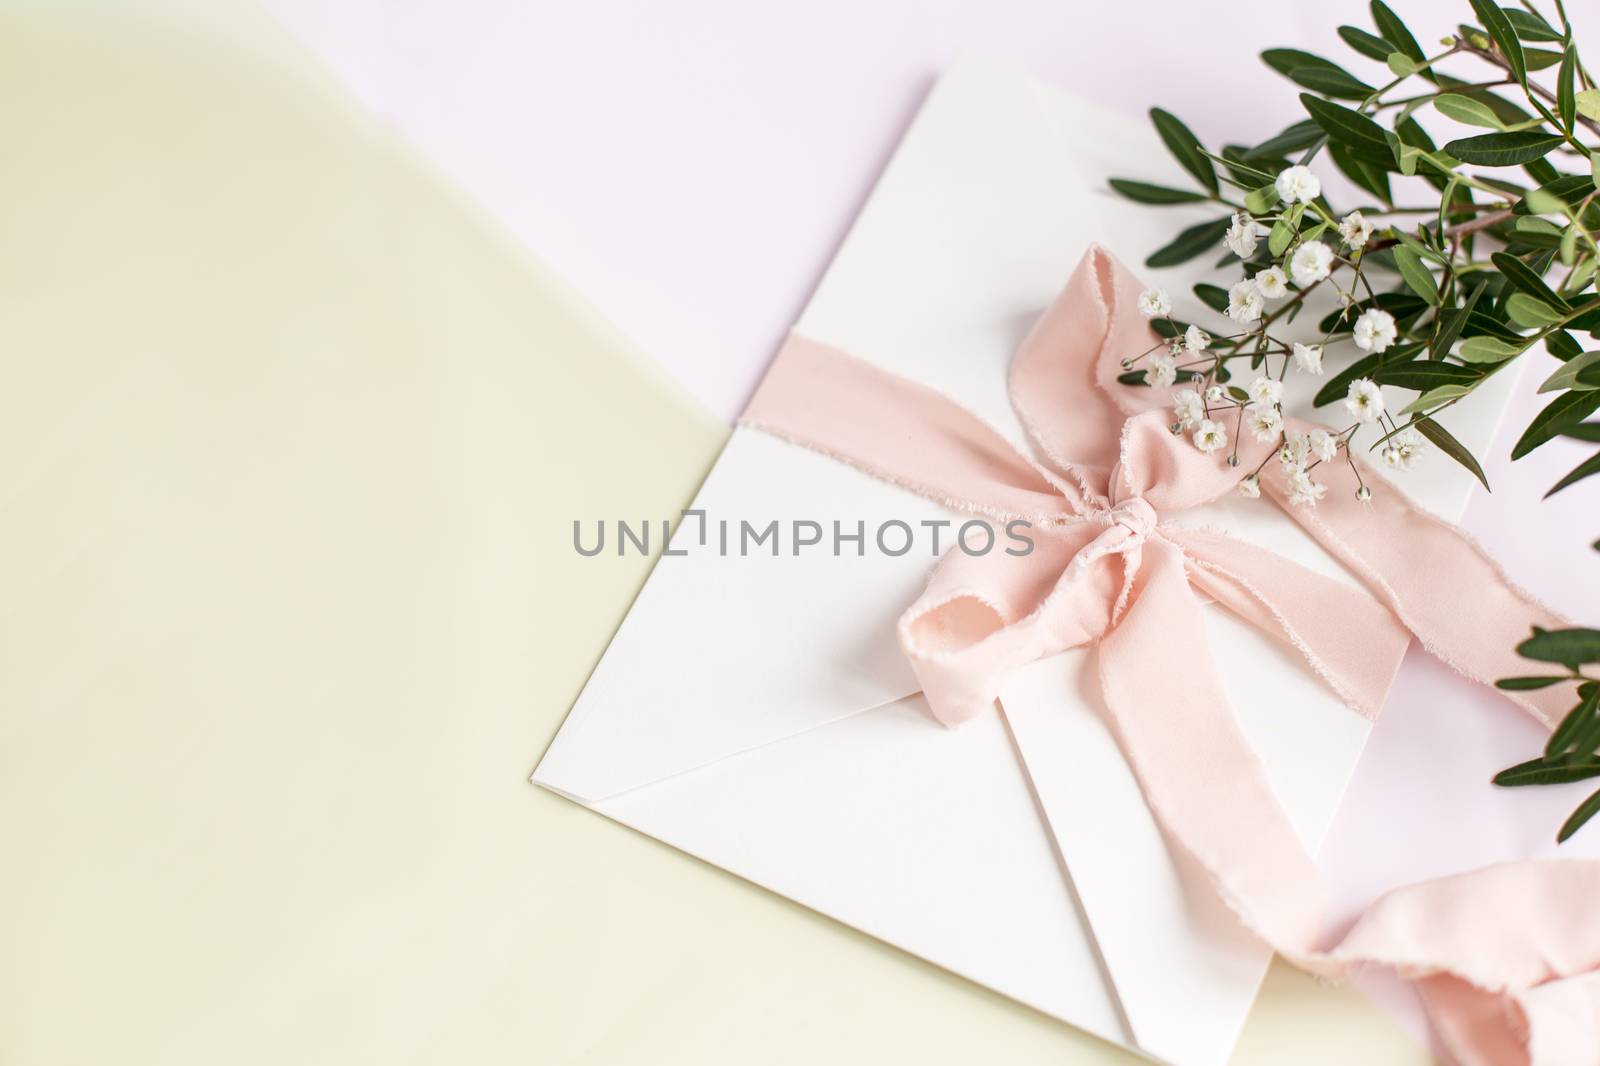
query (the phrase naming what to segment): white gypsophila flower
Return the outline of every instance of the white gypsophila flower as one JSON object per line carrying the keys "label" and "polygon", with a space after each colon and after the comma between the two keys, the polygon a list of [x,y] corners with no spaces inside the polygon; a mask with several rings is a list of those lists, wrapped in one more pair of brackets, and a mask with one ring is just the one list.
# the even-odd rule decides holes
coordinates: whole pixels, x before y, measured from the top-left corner
{"label": "white gypsophila flower", "polygon": [[1263,442],[1269,442],[1277,438],[1284,426],[1281,414],[1276,407],[1253,407],[1249,410],[1246,422],[1256,440]]}
{"label": "white gypsophila flower", "polygon": [[1224,240],[1226,247],[1241,259],[1246,259],[1253,255],[1257,247],[1258,239],[1255,222],[1248,213],[1238,212],[1233,215],[1230,226],[1225,235]]}
{"label": "white gypsophila flower", "polygon": [[1311,345],[1295,342],[1292,348],[1294,362],[1299,369],[1313,375],[1320,375],[1322,371],[1323,346],[1319,344]]}
{"label": "white gypsophila flower", "polygon": [[1142,292],[1138,298],[1137,305],[1141,314],[1148,318],[1161,317],[1169,315],[1171,311],[1171,303],[1168,293],[1163,288],[1153,287]]}
{"label": "white gypsophila flower", "polygon": [[1226,393],[1221,385],[1213,384],[1206,389],[1205,396],[1207,403],[1214,404],[1219,403],[1225,398]]}
{"label": "white gypsophila flower", "polygon": [[1347,410],[1360,422],[1369,423],[1376,421],[1384,412],[1385,406],[1381,390],[1377,384],[1365,377],[1351,382],[1344,403]]}
{"label": "white gypsophila flower", "polygon": [[1259,498],[1260,494],[1260,488],[1259,477],[1256,475],[1250,475],[1240,481],[1239,486],[1239,490],[1240,494],[1248,498]]}
{"label": "white gypsophila flower", "polygon": [[1311,431],[1306,437],[1309,453],[1321,461],[1330,462],[1336,457],[1338,450],[1338,438],[1325,430],[1317,429]]}
{"label": "white gypsophila flower", "polygon": [[1280,450],[1279,455],[1280,463],[1287,473],[1292,473],[1303,469],[1310,457],[1310,444],[1307,435],[1295,433],[1289,436]]}
{"label": "white gypsophila flower", "polygon": [[1340,222],[1338,228],[1341,237],[1350,249],[1357,250],[1363,249],[1373,235],[1374,227],[1364,217],[1359,210],[1346,215]]}
{"label": "white gypsophila flower", "polygon": [[1285,202],[1290,204],[1310,202],[1321,194],[1321,182],[1308,166],[1294,164],[1278,174],[1275,184],[1278,195]]}
{"label": "white gypsophila flower", "polygon": [[1257,273],[1254,280],[1265,298],[1272,299],[1282,298],[1288,294],[1287,278],[1282,268],[1278,266],[1273,266]]}
{"label": "white gypsophila flower", "polygon": [[1253,280],[1247,278],[1233,285],[1229,291],[1229,301],[1226,314],[1237,323],[1246,324],[1260,319],[1264,309],[1264,302],[1259,288]]}
{"label": "white gypsophila flower", "polygon": [[1290,272],[1296,284],[1303,288],[1324,280],[1330,275],[1334,256],[1332,249],[1322,241],[1307,241],[1296,250],[1290,261]]}
{"label": "white gypsophila flower", "polygon": [[1189,325],[1186,330],[1183,339],[1183,345],[1186,350],[1193,353],[1203,352],[1209,348],[1211,341],[1211,337],[1207,332],[1196,325]]}
{"label": "white gypsophila flower", "polygon": [[1226,447],[1228,440],[1226,427],[1220,422],[1209,419],[1202,419],[1192,435],[1193,442],[1200,451],[1210,453]]}
{"label": "white gypsophila flower", "polygon": [[1176,370],[1174,362],[1170,357],[1157,355],[1151,357],[1146,373],[1146,381],[1150,386],[1160,388],[1167,388],[1173,385],[1176,380]]}
{"label": "white gypsophila flower", "polygon": [[1355,298],[1352,293],[1341,290],[1338,293],[1338,297],[1341,307],[1346,308],[1352,306],[1355,302]]}
{"label": "white gypsophila flower", "polygon": [[1297,469],[1288,474],[1287,481],[1289,492],[1289,501],[1296,506],[1314,506],[1326,492],[1326,486],[1316,483],[1305,471]]}
{"label": "white gypsophila flower", "polygon": [[1372,307],[1358,317],[1353,328],[1353,339],[1358,348],[1367,352],[1382,352],[1395,342],[1397,334],[1395,320],[1389,312]]}
{"label": "white gypsophila flower", "polygon": [[1173,410],[1177,423],[1181,429],[1187,429],[1197,425],[1204,419],[1206,411],[1204,402],[1200,394],[1192,388],[1179,389],[1173,393]]}
{"label": "white gypsophila flower", "polygon": [[1393,469],[1404,471],[1410,470],[1423,450],[1423,438],[1415,430],[1406,429],[1391,437],[1383,451],[1382,456],[1386,465]]}
{"label": "white gypsophila flower", "polygon": [[1281,402],[1283,391],[1283,382],[1263,376],[1259,376],[1250,383],[1248,391],[1251,400],[1258,405],[1267,406],[1275,405]]}

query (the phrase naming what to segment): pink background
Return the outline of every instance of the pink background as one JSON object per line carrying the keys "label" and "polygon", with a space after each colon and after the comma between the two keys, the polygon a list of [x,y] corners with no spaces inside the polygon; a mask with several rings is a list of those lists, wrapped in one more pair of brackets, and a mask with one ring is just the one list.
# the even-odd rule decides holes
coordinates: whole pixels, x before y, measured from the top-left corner
{"label": "pink background", "polygon": [[[1229,3],[1065,3],[1060,0],[826,0],[781,4],[728,0],[591,0],[581,3],[265,0],[268,7],[371,107],[577,288],[712,411],[731,421],[798,310],[935,75],[956,53],[971,49],[1015,59],[1046,79],[1135,116],[1158,103],[1181,114],[1207,142],[1257,139],[1302,116],[1290,87],[1255,58],[1267,46],[1303,46],[1375,78],[1379,71],[1332,36],[1340,21],[1371,28],[1364,4],[1246,0]],[[1551,853],[1555,829],[1584,788],[1496,791],[1486,784],[1492,772],[1538,753],[1541,732],[1492,695],[1459,683],[1425,655],[1412,653],[1323,855],[1344,916],[1387,886],[1500,859]],[[1541,504],[1538,496],[1588,451],[1560,442],[1513,466],[1505,460],[1510,436],[1486,463],[1496,492],[1476,498],[1466,523],[1521,581],[1557,608],[1592,624],[1600,623],[1600,555],[1586,546],[1600,534],[1600,478]],[[1428,49],[1467,9],[1459,0],[1393,3]],[[1506,425],[1517,432],[1542,401],[1531,394],[1539,367]],[[1560,850],[1600,857],[1600,826]],[[1596,10],[1577,11],[1592,40],[1600,29]]]}

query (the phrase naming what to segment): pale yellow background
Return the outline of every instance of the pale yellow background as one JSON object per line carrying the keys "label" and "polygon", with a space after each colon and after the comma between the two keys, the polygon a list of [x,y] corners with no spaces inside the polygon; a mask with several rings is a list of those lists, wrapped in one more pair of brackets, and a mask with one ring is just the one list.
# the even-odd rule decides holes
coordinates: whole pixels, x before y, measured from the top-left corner
{"label": "pale yellow background", "polygon": [[[0,1061],[10,1066],[346,1063],[1125,1063],[1126,1055],[531,787],[525,780],[645,572],[639,560],[579,560],[568,545],[573,516],[671,514],[693,489],[725,433],[656,375],[607,326],[396,144],[371,127],[256,12],[230,2],[141,14],[58,2],[0,6],[0,874]],[[1240,1063],[1417,1064],[1427,1057],[1358,997],[1276,969],[1237,1058]]]}

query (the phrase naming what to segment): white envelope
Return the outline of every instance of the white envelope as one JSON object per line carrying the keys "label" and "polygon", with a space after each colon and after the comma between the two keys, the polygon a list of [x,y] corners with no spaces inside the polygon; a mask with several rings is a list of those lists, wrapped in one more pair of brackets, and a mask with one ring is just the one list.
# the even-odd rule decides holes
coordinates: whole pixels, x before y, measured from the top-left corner
{"label": "white envelope", "polygon": [[[687,520],[647,583],[532,780],[665,842],[1107,1040],[1179,1066],[1226,1062],[1270,958],[1174,860],[1106,726],[1088,651],[1068,652],[1020,671],[1004,686],[998,710],[953,731],[932,721],[895,643],[894,621],[919,593],[935,561],[925,538],[905,557],[790,550],[793,519],[874,531],[886,519],[917,523],[951,517],[936,505],[799,447],[737,429],[694,503],[706,521]],[[1106,192],[1113,173],[1178,184],[1177,171],[1146,122],[1090,106],[1003,64],[971,58],[952,66],[929,96],[795,329],[952,395],[1017,440],[1024,440],[1005,393],[1011,353],[1094,241],[1134,266],[1183,224],[1216,212],[1134,206]],[[1278,644],[1218,609],[1209,610],[1207,634],[1241,721],[1306,846],[1317,849],[1370,729]],[[1262,544],[1317,570],[1352,580],[1270,503],[1238,500],[1181,516]],[[1461,515],[1471,478],[1436,455],[1404,483],[1413,498],[1450,519]],[[1455,409],[1450,428],[1473,450],[1490,443],[1510,376]],[[780,555],[737,553],[740,520],[760,528],[776,518],[785,538]],[[1208,272],[1209,258],[1156,279],[1177,296],[1179,316],[1208,320],[1187,296],[1189,279]],[[722,521],[732,531],[732,554],[715,551]]]}

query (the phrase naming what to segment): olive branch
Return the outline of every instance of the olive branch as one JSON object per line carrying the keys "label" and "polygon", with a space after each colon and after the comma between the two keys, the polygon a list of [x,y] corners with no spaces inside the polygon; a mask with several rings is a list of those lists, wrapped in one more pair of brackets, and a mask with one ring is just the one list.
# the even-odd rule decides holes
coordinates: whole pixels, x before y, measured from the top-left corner
{"label": "olive branch", "polygon": [[[1315,468],[1364,447],[1393,469],[1406,469],[1424,446],[1433,446],[1488,485],[1481,463],[1436,418],[1531,351],[1546,351],[1562,364],[1537,387],[1551,397],[1510,449],[1514,461],[1559,437],[1600,445],[1600,421],[1587,421],[1600,407],[1600,305],[1600,90],[1580,56],[1563,0],[1555,0],[1553,21],[1528,0],[1519,8],[1469,0],[1474,22],[1457,26],[1430,55],[1383,0],[1371,0],[1372,30],[1342,25],[1337,35],[1356,55],[1381,67],[1381,76],[1364,80],[1333,61],[1297,49],[1269,49],[1261,59],[1298,86],[1307,117],[1254,145],[1207,150],[1179,118],[1158,108],[1150,116],[1163,143],[1198,187],[1191,190],[1114,177],[1111,187],[1130,200],[1152,205],[1213,203],[1227,213],[1184,229],[1146,260],[1147,267],[1167,267],[1225,249],[1216,267],[1234,271],[1234,285],[1196,284],[1194,296],[1234,324],[1216,335],[1173,317],[1165,290],[1149,289],[1139,302],[1161,341],[1124,361],[1124,385],[1173,389],[1174,433],[1189,433],[1195,446],[1238,463],[1238,441],[1245,432],[1275,443],[1291,503],[1313,507],[1323,493]],[[1525,658],[1562,667],[1563,673],[1501,680],[1499,687],[1513,691],[1572,684],[1577,701],[1540,756],[1496,775],[1499,786],[1567,783],[1600,775],[1600,630],[1537,631],[1517,648]],[[1292,372],[1326,377],[1313,400],[1319,409],[1342,402],[1350,424],[1302,437],[1284,428],[1282,382]],[[1318,289],[1333,292],[1339,306],[1319,320],[1320,344],[1290,343],[1273,331],[1295,320]],[[1328,201],[1314,167],[1327,163],[1371,200],[1340,211]],[[1599,448],[1549,488],[1547,497],[1600,473]],[[1438,143],[1423,125],[1439,118],[1484,131]],[[1600,810],[1600,791],[1581,804],[1558,834],[1563,841]],[[1348,339],[1357,351],[1343,366],[1324,366],[1324,357]],[[1265,464],[1240,473],[1240,492],[1257,495]],[[1415,394],[1399,411],[1386,408],[1383,385]],[[1254,376],[1247,386],[1234,381],[1245,365]]]}

